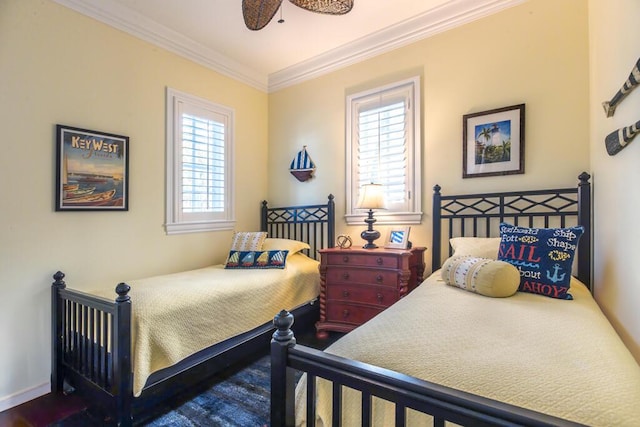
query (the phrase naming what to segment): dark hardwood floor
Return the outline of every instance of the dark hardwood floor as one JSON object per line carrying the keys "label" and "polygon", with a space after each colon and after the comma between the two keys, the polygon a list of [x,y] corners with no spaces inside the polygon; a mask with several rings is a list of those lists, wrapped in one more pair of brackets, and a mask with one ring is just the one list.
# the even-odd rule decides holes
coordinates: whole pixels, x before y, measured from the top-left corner
{"label": "dark hardwood floor", "polygon": [[48,394],[0,413],[0,426],[5,427],[45,427],[55,422],[63,419],[86,408],[85,402],[77,396],[72,395],[66,396],[61,396],[54,394]]}

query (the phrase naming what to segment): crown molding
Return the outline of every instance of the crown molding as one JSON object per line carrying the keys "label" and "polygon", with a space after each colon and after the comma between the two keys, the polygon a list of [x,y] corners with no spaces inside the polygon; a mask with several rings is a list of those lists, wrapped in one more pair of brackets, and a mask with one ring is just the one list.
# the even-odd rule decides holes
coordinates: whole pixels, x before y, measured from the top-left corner
{"label": "crown molding", "polygon": [[353,42],[284,69],[270,74],[268,86],[270,93],[323,75],[434,35],[471,22],[513,6],[526,2],[528,0],[453,0],[429,11],[367,36]]}
{"label": "crown molding", "polygon": [[57,3],[153,44],[236,80],[247,84],[264,92],[268,89],[266,76],[217,52],[158,23],[131,9],[122,6],[116,2],[105,2],[101,0],[52,0]]}
{"label": "crown molding", "polygon": [[139,38],[264,92],[273,92],[320,76],[465,24],[527,1],[528,0],[452,0],[429,11],[330,51],[268,75],[264,75],[250,68],[147,18],[140,14],[115,2],[105,2],[101,0],[52,0],[57,3]]}

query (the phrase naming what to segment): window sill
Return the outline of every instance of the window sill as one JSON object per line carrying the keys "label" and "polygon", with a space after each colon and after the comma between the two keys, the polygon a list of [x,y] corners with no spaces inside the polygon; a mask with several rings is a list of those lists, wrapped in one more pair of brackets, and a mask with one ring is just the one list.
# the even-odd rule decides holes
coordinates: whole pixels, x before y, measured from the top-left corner
{"label": "window sill", "polygon": [[[384,213],[374,212],[374,217],[376,220],[375,225],[393,225],[416,224],[421,224],[423,212],[404,212]],[[345,218],[347,225],[361,225],[366,223],[364,221],[368,214],[346,214]]]}
{"label": "window sill", "polygon": [[205,221],[199,222],[177,223],[169,223],[165,224],[166,235],[202,232],[225,230],[230,230],[234,229],[236,221],[232,220],[225,221]]}

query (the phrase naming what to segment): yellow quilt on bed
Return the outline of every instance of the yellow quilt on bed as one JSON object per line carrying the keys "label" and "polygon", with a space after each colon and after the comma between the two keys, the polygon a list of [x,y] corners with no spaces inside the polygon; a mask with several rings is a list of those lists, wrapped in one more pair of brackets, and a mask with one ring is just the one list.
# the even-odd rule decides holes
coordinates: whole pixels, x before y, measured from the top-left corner
{"label": "yellow quilt on bed", "polygon": [[[319,293],[319,277],[318,262],[300,254],[288,256],[285,269],[243,269],[225,270],[223,264],[190,271],[129,281],[132,310],[132,363],[134,374],[134,395],[139,396],[146,381],[151,373],[170,366],[206,347],[254,328],[269,321],[282,309],[291,310],[317,297]],[[114,290],[101,289],[92,293],[114,300]]]}
{"label": "yellow quilt on bed", "polygon": [[[584,285],[573,278],[570,288],[575,300],[562,300],[521,292],[509,298],[490,298],[445,285],[437,271],[409,295],[364,325],[356,329],[329,347],[328,352],[407,374],[439,384],[593,426],[640,426],[640,368],[609,323]],[[331,426],[331,390],[324,381],[319,381],[318,426]],[[354,390],[347,390],[342,394],[353,396],[343,404],[344,426],[360,425],[360,398],[353,399]],[[393,405],[374,399],[374,418],[376,426],[394,425]],[[303,425],[305,415],[304,380],[297,387],[296,419],[297,425]],[[410,416],[411,426],[432,424],[426,416]]]}

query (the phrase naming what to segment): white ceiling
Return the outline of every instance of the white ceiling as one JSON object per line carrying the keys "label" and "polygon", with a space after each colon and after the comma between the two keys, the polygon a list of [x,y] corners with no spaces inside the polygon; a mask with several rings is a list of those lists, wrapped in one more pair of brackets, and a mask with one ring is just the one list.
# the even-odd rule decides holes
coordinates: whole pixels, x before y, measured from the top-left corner
{"label": "white ceiling", "polygon": [[[283,0],[281,9],[266,27],[258,31],[248,30],[243,22],[241,0],[53,0],[61,4],[142,39],[153,43],[265,91],[273,91],[314,77],[502,10],[527,0],[356,0],[350,13],[340,16],[326,15],[309,12]],[[278,23],[282,13],[283,23]]]}

